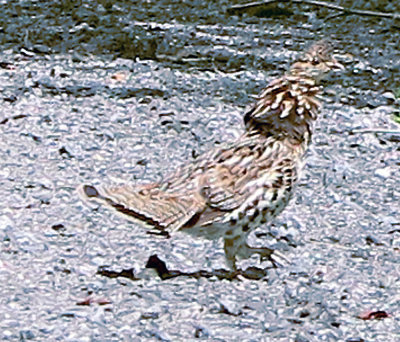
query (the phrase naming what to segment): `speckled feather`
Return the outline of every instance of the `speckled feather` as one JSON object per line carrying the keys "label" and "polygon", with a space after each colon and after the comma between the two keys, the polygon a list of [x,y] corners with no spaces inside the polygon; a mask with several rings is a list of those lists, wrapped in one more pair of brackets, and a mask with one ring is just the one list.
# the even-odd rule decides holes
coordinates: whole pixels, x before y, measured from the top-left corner
{"label": "speckled feather", "polygon": [[254,228],[269,221],[283,210],[290,198],[303,163],[303,156],[311,138],[313,121],[317,118],[319,104],[315,97],[319,91],[318,81],[321,75],[334,68],[340,66],[330,55],[329,46],[323,41],[314,45],[280,78],[271,82],[262,92],[256,102],[244,116],[246,131],[238,140],[203,154],[196,160],[180,169],[161,183],[138,186],[129,185],[116,187],[95,187],[87,185],[80,188],[85,198],[99,202],[112,208],[129,219],[152,228],[172,233],[179,230],[187,233],[212,239],[223,237],[225,254],[229,267],[236,269],[236,257],[249,257],[253,252],[274,261],[271,248],[250,248],[246,242],[247,235]]}
{"label": "speckled feather", "polygon": [[[297,165],[300,161],[299,156],[303,147],[299,145],[295,147],[285,142],[259,136],[246,135],[237,143],[228,144],[224,147],[212,151],[203,155],[193,163],[183,168],[160,184],[152,184],[140,187],[125,186],[102,188],[98,187],[101,202],[106,198],[111,199],[107,204],[135,221],[139,219],[155,228],[173,231],[199,225],[204,226],[217,223],[228,223],[232,220],[238,220],[237,209],[251,208],[256,202],[265,201],[266,207],[273,204],[272,197],[279,201],[278,195],[283,186],[290,188],[297,178]],[[260,187],[262,182],[261,190],[255,194],[254,190]],[[138,214],[128,213],[129,209],[133,210]],[[285,158],[280,158],[281,154],[285,154]],[[270,191],[272,196],[267,196]]]}

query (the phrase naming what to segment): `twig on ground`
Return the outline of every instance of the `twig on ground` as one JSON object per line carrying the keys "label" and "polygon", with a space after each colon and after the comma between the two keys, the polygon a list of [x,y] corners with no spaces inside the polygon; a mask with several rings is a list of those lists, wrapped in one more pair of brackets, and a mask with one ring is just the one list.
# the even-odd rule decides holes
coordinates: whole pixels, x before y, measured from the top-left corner
{"label": "twig on ground", "polygon": [[389,129],[375,128],[367,128],[365,129],[354,129],[349,131],[349,133],[354,134],[377,133],[386,134],[400,134],[400,130]]}
{"label": "twig on ground", "polygon": [[352,9],[340,6],[332,3],[315,0],[266,0],[264,1],[254,2],[241,5],[234,5],[228,8],[228,13],[241,12],[255,7],[266,6],[281,3],[293,3],[300,4],[313,5],[319,7],[323,7],[334,10],[340,11],[346,14],[352,14],[364,16],[369,16],[387,18],[396,19],[400,19],[400,13],[390,13],[380,12],[365,10]]}

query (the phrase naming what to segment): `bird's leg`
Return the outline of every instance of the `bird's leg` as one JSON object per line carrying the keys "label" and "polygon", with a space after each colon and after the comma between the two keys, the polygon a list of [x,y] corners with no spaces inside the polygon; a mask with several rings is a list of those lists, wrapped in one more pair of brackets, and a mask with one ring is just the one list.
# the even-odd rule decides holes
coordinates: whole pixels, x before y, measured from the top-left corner
{"label": "bird's leg", "polygon": [[231,270],[236,271],[237,271],[236,262],[236,256],[243,243],[243,237],[239,235],[237,236],[224,237],[224,247],[225,257],[227,265]]}

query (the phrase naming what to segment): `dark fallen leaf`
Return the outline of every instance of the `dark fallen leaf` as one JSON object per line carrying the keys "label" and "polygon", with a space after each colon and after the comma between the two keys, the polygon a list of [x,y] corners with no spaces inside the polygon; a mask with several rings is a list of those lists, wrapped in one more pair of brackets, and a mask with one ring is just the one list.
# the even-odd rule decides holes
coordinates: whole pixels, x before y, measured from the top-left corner
{"label": "dark fallen leaf", "polygon": [[73,158],[73,156],[65,147],[61,147],[59,150],[59,154],[65,158]]}
{"label": "dark fallen leaf", "polygon": [[0,68],[10,70],[15,70],[16,68],[14,64],[7,62],[1,61],[0,64]]}
{"label": "dark fallen leaf", "polygon": [[145,166],[147,164],[147,160],[146,159],[142,159],[138,161],[137,160],[137,165]]}
{"label": "dark fallen leaf", "polygon": [[359,315],[358,318],[365,320],[371,320],[382,319],[390,317],[390,315],[385,311],[380,310],[376,311],[367,311]]}
{"label": "dark fallen leaf", "polygon": [[140,280],[140,278],[135,277],[133,270],[134,269],[129,269],[123,270],[119,272],[105,269],[106,268],[100,267],[98,271],[97,270],[97,274],[107,277],[112,278],[116,278],[120,277],[127,278],[131,280]]}
{"label": "dark fallen leaf", "polygon": [[9,95],[11,96],[4,97],[3,100],[10,103],[16,102],[19,99],[14,95]]}
{"label": "dark fallen leaf", "polygon": [[61,231],[65,230],[65,228],[63,224],[56,224],[51,227],[51,228],[56,231]]}
{"label": "dark fallen leaf", "polygon": [[16,120],[24,118],[28,116],[29,115],[23,114],[18,114],[20,115],[16,115],[11,118],[14,120]]}
{"label": "dark fallen leaf", "polygon": [[225,305],[221,304],[220,308],[221,309],[217,312],[220,313],[232,316],[239,317],[237,316],[242,316],[243,314],[243,312],[241,310],[237,312],[231,312]]}
{"label": "dark fallen leaf", "polygon": [[146,268],[150,268],[155,269],[159,277],[163,280],[175,277],[181,275],[185,274],[179,271],[169,271],[166,266],[166,263],[160,259],[159,259],[157,255],[153,255],[151,256],[150,256],[146,264]]}
{"label": "dark fallen leaf", "polygon": [[111,301],[108,300],[104,298],[99,298],[87,297],[87,298],[83,300],[76,303],[76,305],[87,306],[94,304],[103,305],[111,304]]}

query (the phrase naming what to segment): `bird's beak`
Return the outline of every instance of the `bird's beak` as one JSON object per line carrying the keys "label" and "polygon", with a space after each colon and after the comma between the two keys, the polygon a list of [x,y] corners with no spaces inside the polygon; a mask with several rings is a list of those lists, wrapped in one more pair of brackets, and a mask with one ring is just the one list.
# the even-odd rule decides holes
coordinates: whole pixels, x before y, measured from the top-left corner
{"label": "bird's beak", "polygon": [[333,70],[339,70],[337,71],[342,70],[340,71],[345,70],[345,69],[344,65],[340,63],[334,58],[332,58],[332,59],[329,63],[329,67]]}

